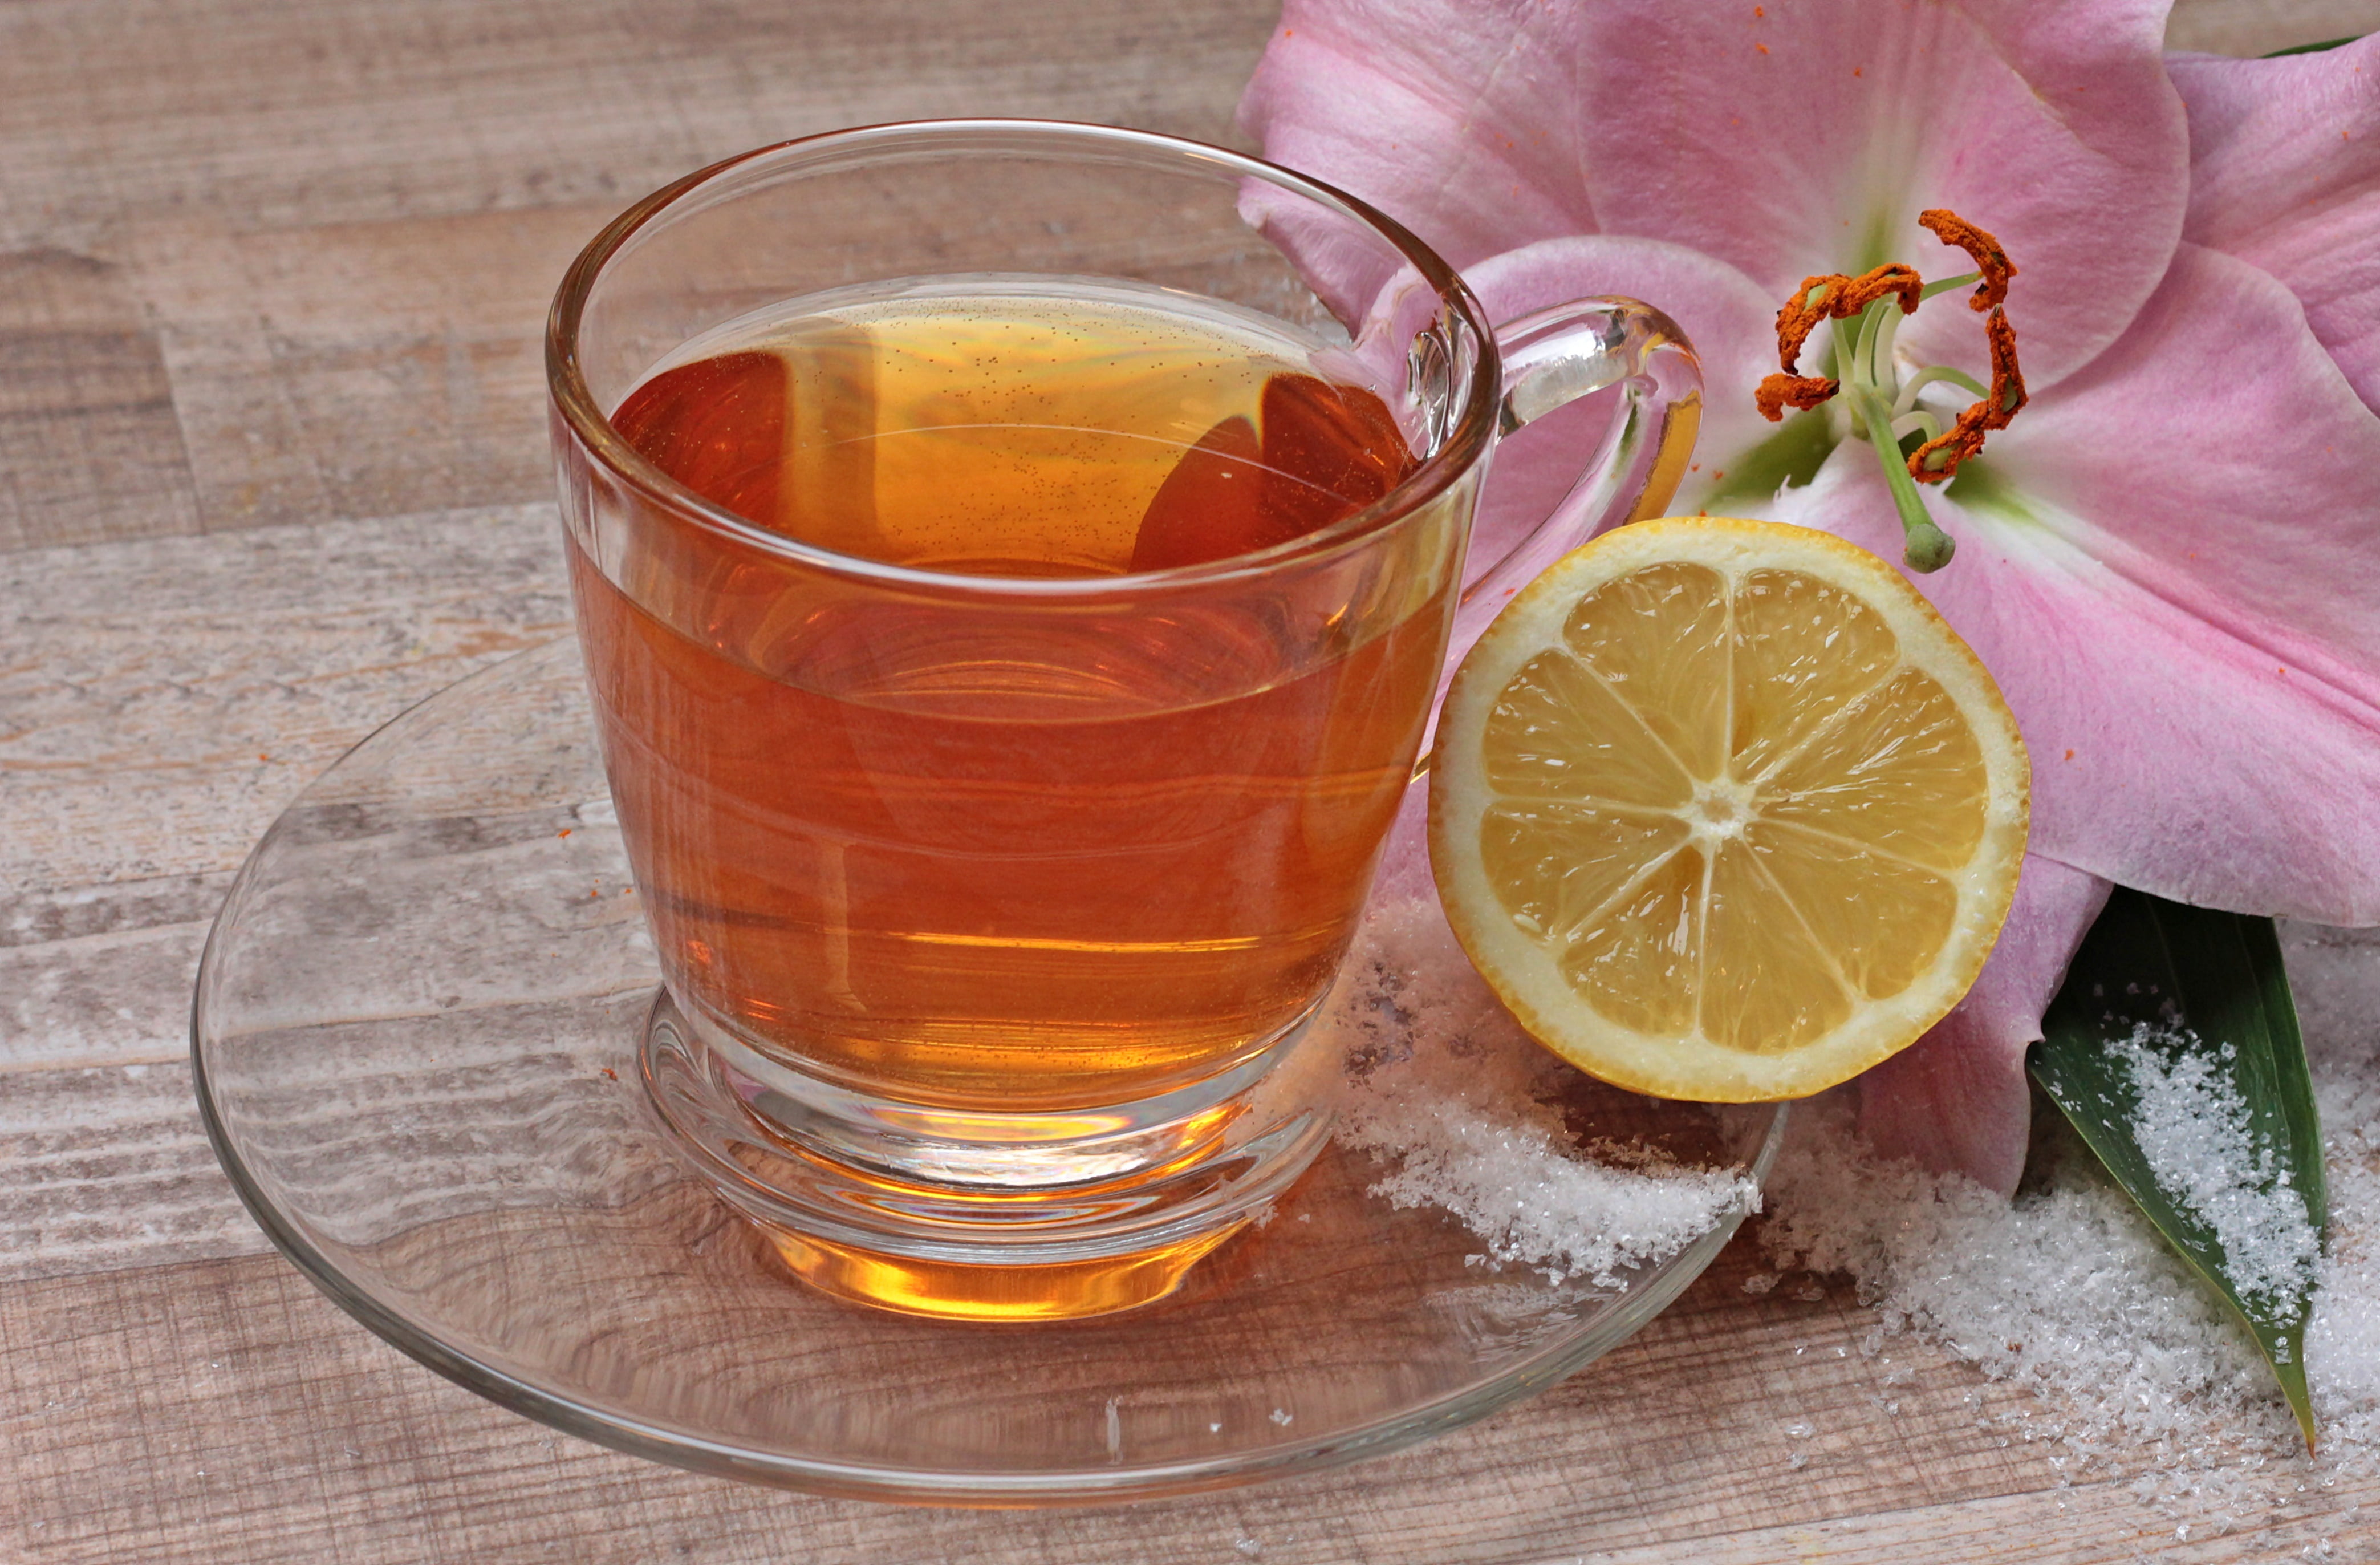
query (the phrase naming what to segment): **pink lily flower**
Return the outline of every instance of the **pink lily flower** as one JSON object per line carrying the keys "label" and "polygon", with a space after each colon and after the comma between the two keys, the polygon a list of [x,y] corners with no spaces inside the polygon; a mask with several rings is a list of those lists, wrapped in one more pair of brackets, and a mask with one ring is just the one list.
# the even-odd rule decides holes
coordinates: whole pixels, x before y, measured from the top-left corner
{"label": "pink lily flower", "polygon": [[[1994,233],[2021,269],[2009,292],[2031,405],[1925,505],[1958,551],[1946,569],[1912,578],[1994,672],[2034,755],[2033,844],[2010,923],[1974,991],[1923,1041],[1860,1080],[1862,1124],[1878,1150],[2013,1190],[2029,1137],[2023,1053],[2111,882],[2203,905],[2362,925],[2380,919],[2380,40],[2269,62],[2162,55],[2162,0],[1775,0],[1718,6],[1657,0],[1291,0],[1240,110],[1270,157],[1349,190],[1407,224],[1462,269],[1499,320],[1576,296],[1625,293],[1659,304],[1698,345],[1710,386],[1697,467],[1672,508],[1761,516],[1827,529],[1899,561],[1903,530],[1875,452],[1827,408],[1765,423],[1752,390],[1776,365],[1775,312],[1803,277],[1904,261],[1933,277],[1970,269],[1915,225],[1921,209],[1947,207]],[[1523,433],[1500,459],[1482,530],[1541,512],[1578,462],[1574,446]],[[1984,334],[1954,295],[1907,319],[1894,356],[1905,386],[1927,364],[1983,373]],[[1360,312],[1378,279],[1332,278],[1321,250],[1305,257],[1324,290]],[[1944,384],[1914,394],[1948,420],[1969,394]]]}

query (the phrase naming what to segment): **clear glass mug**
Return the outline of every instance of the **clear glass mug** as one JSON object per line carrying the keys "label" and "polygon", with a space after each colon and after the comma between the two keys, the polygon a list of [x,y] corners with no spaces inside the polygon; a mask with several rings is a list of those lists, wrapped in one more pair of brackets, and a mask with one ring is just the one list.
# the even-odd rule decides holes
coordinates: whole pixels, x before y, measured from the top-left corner
{"label": "clear glass mug", "polygon": [[[1289,1187],[1328,1135],[1316,1060],[1291,1064],[1346,949],[1428,729],[1446,665],[1519,584],[1596,531],[1664,507],[1692,449],[1701,387],[1694,353],[1667,318],[1632,300],[1585,300],[1493,329],[1455,272],[1390,218],[1320,183],[1228,151],[1112,127],[955,120],[849,129],[752,152],[694,174],[633,206],[589,244],[559,288],[547,339],[552,428],[577,614],[607,772],[665,980],[642,1045],[645,1084],[677,1148],[809,1283],[853,1301],[935,1316],[1009,1320],[1088,1315],[1156,1300]],[[929,429],[883,426],[866,310],[1021,311],[1039,324],[1123,300],[1108,315],[1260,344],[1305,385],[1393,418],[1405,471],[1339,495],[1322,526],[1224,557],[1151,565],[1133,553],[1031,575],[763,526],[663,471],[614,425],[632,392],[747,320],[826,322],[780,410],[787,461],[830,512],[855,493],[879,499],[918,435],[982,427],[965,409]],[[1464,563],[1480,484],[1499,436],[1603,389],[1619,398],[1602,448],[1564,503],[1483,569]],[[1328,246],[1336,275],[1373,279],[1368,301],[1319,299],[1292,259]],[[1198,448],[1199,428],[1181,422],[1118,431],[1176,461]],[[858,381],[816,371],[860,341]]]}

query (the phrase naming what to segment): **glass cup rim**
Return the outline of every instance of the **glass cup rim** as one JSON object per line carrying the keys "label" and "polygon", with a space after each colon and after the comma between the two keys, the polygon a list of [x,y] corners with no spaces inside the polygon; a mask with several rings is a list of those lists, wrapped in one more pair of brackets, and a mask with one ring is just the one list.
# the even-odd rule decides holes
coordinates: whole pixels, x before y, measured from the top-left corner
{"label": "glass cup rim", "polygon": [[[570,433],[611,477],[645,499],[716,536],[783,559],[890,585],[1003,598],[1078,598],[1261,577],[1293,561],[1307,564],[1359,547],[1395,518],[1413,513],[1450,488],[1485,455],[1494,432],[1500,373],[1496,339],[1485,312],[1459,274],[1410,230],[1358,198],[1277,164],[1193,140],[1106,125],[1033,118],[975,117],[889,122],[841,128],[760,146],[722,159],[662,186],[620,213],[582,249],[564,275],[549,313],[545,348],[548,393]],[[989,146],[996,138],[1045,145],[1052,154],[1087,144],[1187,159],[1268,182],[1342,212],[1375,231],[1402,255],[1450,312],[1467,322],[1479,348],[1471,385],[1448,435],[1435,451],[1385,495],[1314,533],[1216,561],[1090,579],[994,577],[921,569],[826,549],[762,527],[706,498],[636,452],[598,406],[579,363],[577,338],[587,303],[607,263],[649,224],[741,169],[767,159],[794,160],[880,142],[888,151],[905,141],[948,141],[954,152],[971,141]]]}

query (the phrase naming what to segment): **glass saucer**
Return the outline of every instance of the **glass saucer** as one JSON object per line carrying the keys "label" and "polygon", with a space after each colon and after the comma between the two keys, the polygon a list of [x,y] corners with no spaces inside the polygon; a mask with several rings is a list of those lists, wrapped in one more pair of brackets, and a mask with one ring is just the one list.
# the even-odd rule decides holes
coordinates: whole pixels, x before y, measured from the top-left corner
{"label": "glass saucer", "polygon": [[[1621,1274],[1618,1287],[1481,1264],[1482,1242],[1448,1217],[1367,1194],[1383,1171],[1366,1156],[1330,1147],[1267,1223],[1232,1241],[1165,1302],[1133,1314],[1062,1326],[961,1326],[854,1309],[791,1281],[761,1237],[688,1175],[662,1140],[634,1067],[658,975],[596,756],[577,648],[567,641],[515,657],[435,695],[361,743],[305,792],[268,833],[240,874],[209,940],[193,1011],[193,1058],[201,1110],[218,1155],[264,1231],[332,1299],[402,1351],[480,1395],[561,1429],[632,1453],[722,1475],[852,1497],[965,1504],[1112,1502],[1226,1486],[1353,1461],[1466,1424],[1570,1375],[1658,1314],[1720,1250],[1741,1216],[1734,1211],[1665,1262]],[[1686,1161],[1765,1174],[1778,1146],[1781,1109],[1729,1117],[1582,1083],[1568,1116],[1577,1136],[1649,1140]]]}

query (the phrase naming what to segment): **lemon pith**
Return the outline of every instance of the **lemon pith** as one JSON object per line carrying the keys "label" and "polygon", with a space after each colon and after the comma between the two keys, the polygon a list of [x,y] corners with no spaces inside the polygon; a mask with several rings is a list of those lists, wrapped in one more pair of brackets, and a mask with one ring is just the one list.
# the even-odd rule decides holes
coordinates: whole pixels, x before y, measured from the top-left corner
{"label": "lemon pith", "polygon": [[1432,865],[1451,923],[1485,978],[1537,1039],[1593,1074],[1639,1091],[1714,1102],[1799,1096],[1849,1078],[1912,1042],[1966,993],[2007,916],[2025,841],[2030,773],[2014,721],[1980,663],[1915,591],[1875,556],[1820,532],[1730,519],[1686,518],[1632,524],[1564,557],[1515,598],[1464,660],[1448,693],[1431,767]]}

